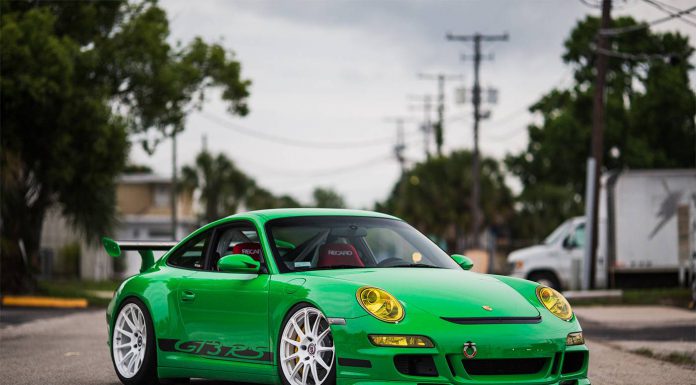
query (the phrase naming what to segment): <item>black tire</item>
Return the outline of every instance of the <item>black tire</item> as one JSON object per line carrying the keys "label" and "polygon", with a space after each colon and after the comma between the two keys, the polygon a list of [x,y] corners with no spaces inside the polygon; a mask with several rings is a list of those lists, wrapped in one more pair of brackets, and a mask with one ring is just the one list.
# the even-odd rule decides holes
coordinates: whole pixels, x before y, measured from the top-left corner
{"label": "black tire", "polygon": [[[289,310],[285,316],[280,326],[276,346],[276,354],[278,375],[283,385],[293,385],[286,378],[280,361],[281,353],[281,345],[283,331],[289,319],[298,311],[304,308],[309,307],[315,308],[314,306],[308,303],[298,303]],[[333,360],[333,364],[328,376],[321,385],[336,385],[336,371],[337,361],[335,352],[334,351]]]}
{"label": "black tire", "polygon": [[[115,371],[120,381],[125,385],[159,385],[160,383],[157,374],[156,338],[153,323],[151,317],[147,308],[143,302],[136,298],[127,298],[120,306],[118,310],[115,314],[115,320],[126,305],[133,304],[137,306],[141,311],[145,319],[146,331],[146,335],[145,354],[142,365],[138,371],[133,377],[127,378],[121,375],[117,367],[114,357],[113,348],[110,349],[112,362]],[[114,333],[112,330],[111,343],[113,344]]]}
{"label": "black tire", "polygon": [[556,275],[551,272],[541,271],[539,272],[533,272],[528,275],[528,280],[537,282],[544,285],[548,286],[554,289],[559,291],[561,290],[560,283]]}

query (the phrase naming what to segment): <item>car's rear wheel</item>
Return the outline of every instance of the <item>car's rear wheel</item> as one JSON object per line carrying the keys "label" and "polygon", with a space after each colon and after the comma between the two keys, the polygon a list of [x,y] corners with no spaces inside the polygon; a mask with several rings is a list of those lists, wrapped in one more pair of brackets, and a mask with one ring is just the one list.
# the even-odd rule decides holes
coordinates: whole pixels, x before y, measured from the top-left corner
{"label": "car's rear wheel", "polygon": [[158,384],[156,363],[155,340],[153,324],[146,307],[139,299],[131,298],[124,301],[118,312],[113,331],[111,345],[112,361],[117,374],[123,384],[130,385]]}
{"label": "car's rear wheel", "polygon": [[284,321],[279,340],[279,369],[282,382],[286,385],[330,385],[335,384],[336,377],[335,368],[335,349],[330,327],[326,318],[320,310],[306,304],[301,304],[291,309]]}

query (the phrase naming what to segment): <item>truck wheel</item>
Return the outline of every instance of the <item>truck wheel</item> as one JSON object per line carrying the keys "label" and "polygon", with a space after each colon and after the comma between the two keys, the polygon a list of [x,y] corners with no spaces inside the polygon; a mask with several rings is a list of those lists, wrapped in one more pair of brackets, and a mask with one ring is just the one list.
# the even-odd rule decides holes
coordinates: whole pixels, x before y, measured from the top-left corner
{"label": "truck wheel", "polygon": [[528,280],[537,282],[542,285],[552,288],[556,290],[561,290],[560,283],[556,275],[550,272],[533,272],[528,275]]}

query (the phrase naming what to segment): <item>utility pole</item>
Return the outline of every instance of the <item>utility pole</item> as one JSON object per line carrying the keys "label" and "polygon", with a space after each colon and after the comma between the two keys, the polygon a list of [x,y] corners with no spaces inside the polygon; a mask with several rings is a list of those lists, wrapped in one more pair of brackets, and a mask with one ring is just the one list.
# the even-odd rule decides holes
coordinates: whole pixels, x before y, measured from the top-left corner
{"label": "utility pole", "polygon": [[178,183],[177,178],[177,153],[176,130],[172,134],[172,169],[171,192],[170,200],[171,208],[171,224],[172,240],[177,240],[177,229],[178,225],[177,210],[177,187]]}
{"label": "utility pole", "polygon": [[431,95],[409,95],[409,99],[415,101],[422,103],[423,112],[424,114],[423,118],[423,122],[421,126],[421,130],[423,134],[424,148],[426,159],[430,159],[430,142],[432,130],[431,110],[432,108],[432,99]]}
{"label": "utility pole", "polygon": [[608,64],[608,57],[605,53],[609,50],[608,36],[600,32],[611,27],[611,0],[602,0],[602,15],[600,29],[597,35],[598,40],[596,53],[597,57],[596,64],[596,75],[593,102],[592,129],[591,156],[588,160],[587,175],[586,204],[586,224],[589,228],[586,232],[588,238],[586,241],[584,273],[583,278],[583,289],[593,289],[595,285],[596,265],[597,255],[596,255],[598,235],[598,218],[600,179],[603,160],[603,139],[605,120],[604,116],[606,76]]}
{"label": "utility pole", "polygon": [[445,84],[447,80],[463,79],[462,75],[458,74],[454,74],[434,73],[436,74],[418,73],[419,78],[427,80],[437,80],[438,88],[438,107],[437,111],[438,115],[438,121],[434,126],[435,130],[434,130],[437,152],[438,156],[442,156],[442,147],[444,140],[445,91]]}
{"label": "utility pole", "polygon": [[479,236],[482,217],[480,203],[480,170],[479,147],[479,123],[482,116],[480,108],[481,102],[480,73],[480,64],[482,59],[481,50],[481,42],[507,41],[509,37],[507,33],[500,35],[485,35],[478,33],[471,35],[454,35],[449,32],[446,36],[446,40],[465,42],[474,41],[474,54],[473,58],[474,66],[474,81],[472,101],[474,110],[474,125],[473,129],[474,137],[474,142],[472,166],[472,175],[473,181],[471,201],[472,213],[472,247],[479,248]]}
{"label": "utility pole", "polygon": [[392,118],[387,118],[388,121],[396,122],[396,143],[394,147],[394,153],[397,160],[400,166],[402,178],[405,173],[406,169],[404,152],[406,148],[405,140],[404,123],[405,119],[401,117],[396,117]]}
{"label": "utility pole", "polygon": [[392,117],[384,119],[387,121],[396,123],[396,143],[394,147],[394,154],[400,166],[401,174],[400,172],[399,181],[397,186],[398,190],[397,195],[400,199],[397,199],[397,211],[401,211],[404,207],[404,196],[406,185],[406,160],[404,152],[406,148],[404,130],[404,123],[406,119],[402,117]]}

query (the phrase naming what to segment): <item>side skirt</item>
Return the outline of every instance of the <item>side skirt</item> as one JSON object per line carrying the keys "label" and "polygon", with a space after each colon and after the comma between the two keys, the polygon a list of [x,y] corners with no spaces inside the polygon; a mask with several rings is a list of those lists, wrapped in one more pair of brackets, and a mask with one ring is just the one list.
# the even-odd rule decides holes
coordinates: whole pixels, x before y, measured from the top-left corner
{"label": "side skirt", "polygon": [[202,378],[216,380],[237,381],[243,376],[244,382],[253,383],[275,385],[280,385],[281,383],[277,375],[270,375],[245,373],[241,373],[234,371],[230,371],[203,369],[197,369],[166,367],[158,367],[158,377],[162,379],[171,378]]}

